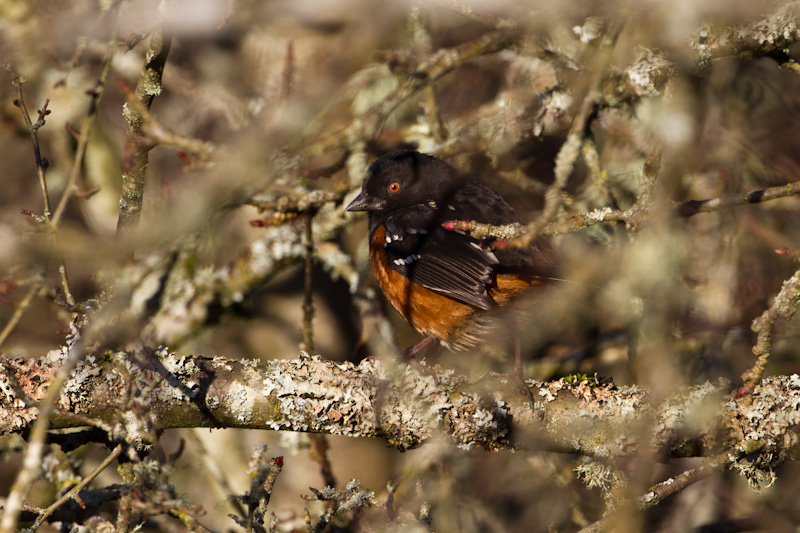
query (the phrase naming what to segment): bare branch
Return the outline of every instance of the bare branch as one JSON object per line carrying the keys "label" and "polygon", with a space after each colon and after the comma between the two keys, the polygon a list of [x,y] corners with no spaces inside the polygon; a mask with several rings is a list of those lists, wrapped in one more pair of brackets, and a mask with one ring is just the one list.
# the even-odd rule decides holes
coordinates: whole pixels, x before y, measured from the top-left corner
{"label": "bare branch", "polygon": [[638,502],[641,509],[647,509],[657,505],[666,498],[681,491],[687,487],[718,472],[728,469],[732,463],[732,458],[730,454],[725,453],[715,457],[706,459],[705,463],[685,471],[679,475],[652,486],[648,492],[639,498]]}
{"label": "bare branch", "polygon": [[[45,125],[46,117],[51,111],[47,109],[49,103],[49,99],[45,101],[44,105],[38,112],[38,118],[36,123],[32,123],[29,113],[25,104],[22,88],[23,79],[9,66],[7,68],[17,92],[18,97],[14,102],[20,109],[30,134],[33,146],[37,170],[37,174],[43,198],[44,211],[43,218],[49,229],[54,230],[56,226],[57,220],[52,214],[46,179],[46,171],[49,164],[47,160],[42,157],[39,143],[38,130]],[[61,276],[62,288],[69,304],[74,305],[75,301],[72,295],[66,268],[63,258],[59,258],[59,264],[58,269]],[[15,315],[3,331],[10,333],[27,308],[27,303]],[[58,249],[58,241],[55,231],[51,231],[50,237],[53,248]],[[1,342],[5,337],[0,337]],[[27,300],[28,305],[31,300]]]}
{"label": "bare branch", "polygon": [[32,528],[35,530],[42,525],[45,519],[61,506],[69,500],[74,499],[80,503],[80,499],[79,492],[85,488],[116,459],[121,455],[123,448],[123,444],[118,444],[90,474],[84,478],[41,513],[37,518]]}
{"label": "bare branch", "polygon": [[235,509],[240,516],[244,516],[247,514],[240,498],[230,498],[229,496],[235,493],[226,473],[221,466],[214,454],[210,453],[202,438],[200,436],[200,430],[196,429],[188,433],[188,439],[192,442],[208,473],[216,482],[214,485],[219,493],[219,500],[226,499]]}
{"label": "bare branch", "polygon": [[[637,506],[641,511],[656,506],[666,498],[681,491],[687,487],[718,472],[728,469],[731,465],[732,459],[729,454],[722,454],[716,457],[707,459],[703,464],[685,471],[677,476],[668,479],[651,487],[648,492],[637,499]],[[580,530],[580,533],[598,533],[613,530],[614,526],[619,523],[619,512],[610,512],[600,520]],[[626,512],[629,502],[625,502],[621,506]]]}
{"label": "bare branch", "polygon": [[[682,217],[689,217],[699,213],[713,212],[742,205],[760,203],[797,195],[800,191],[800,181],[736,195],[705,200],[690,200],[672,205],[671,211],[674,215]],[[636,206],[624,211],[606,207],[586,214],[574,215],[570,218],[569,223],[571,230],[581,229],[596,224],[604,222],[623,222],[631,229],[639,229],[646,212],[641,209],[637,202]],[[564,228],[553,229],[552,233],[565,233],[570,230]]]}
{"label": "bare branch", "polygon": [[[151,146],[145,143],[144,118],[136,109],[126,104],[123,111],[127,124],[127,134],[124,148],[122,186],[117,233],[121,237],[137,228],[142,208],[146,172]],[[165,31],[163,23],[151,35],[149,48],[146,54],[146,61],[135,90],[136,98],[145,108],[149,109],[155,96],[161,94],[162,88],[161,80],[172,41],[172,33]]]}
{"label": "bare branch", "polygon": [[758,359],[754,366],[743,374],[742,378],[744,382],[744,392],[751,393],[756,385],[760,382],[767,365],[772,347],[772,332],[775,322],[779,317],[788,320],[794,315],[800,302],[800,269],[793,276],[784,282],[780,291],[769,308],[753,321],[752,330],[758,334],[757,342],[752,350]]}
{"label": "bare branch", "polygon": [[89,134],[96,119],[100,103],[104,94],[112,61],[118,45],[118,30],[125,8],[124,3],[116,6],[117,12],[114,27],[110,36],[105,57],[103,61],[101,72],[92,91],[87,113],[82,125],[78,139],[78,144],[72,166],[63,195],[54,213],[52,223],[57,227],[64,214],[69,201],[76,190],[76,184],[82,168],[86,147],[89,141]]}
{"label": "bare branch", "polygon": [[17,306],[13,314],[0,333],[0,345],[1,347],[11,334],[29,307],[34,298],[44,286],[45,280],[43,273],[39,273],[31,282],[31,286],[23,299]]}
{"label": "bare branch", "polygon": [[[670,212],[678,217],[689,217],[699,213],[713,212],[742,205],[766,202],[800,194],[800,181],[741,194],[705,200],[691,200],[675,204],[671,207]],[[638,231],[649,217],[653,215],[651,206],[644,205],[645,201],[638,201],[635,205],[625,211],[608,207],[570,217],[568,225],[552,224],[546,227],[542,233],[549,235],[557,235],[577,231],[596,224],[607,222],[624,222],[630,231]],[[517,238],[528,234],[529,228],[514,224],[498,226],[463,220],[447,221],[446,229],[468,231],[476,238],[491,237],[508,240]],[[519,245],[525,244],[521,238]],[[516,241],[511,245],[517,245]]]}
{"label": "bare branch", "polygon": [[694,201],[692,200],[681,203],[674,207],[674,211],[678,216],[687,217],[700,213],[717,211],[721,209],[743,205],[761,203],[791,196],[797,195],[800,191],[800,181],[794,182],[727,197],[723,197],[706,200]]}
{"label": "bare branch", "polygon": [[792,3],[781,4],[777,9],[758,21],[744,25],[715,27],[707,24],[697,32],[690,45],[700,62],[709,62],[715,59],[732,56],[750,56],[756,53],[765,55],[771,51],[781,51],[795,43],[800,39],[800,31],[796,23],[796,5]]}
{"label": "bare branch", "polygon": [[38,177],[43,198],[44,206],[44,216],[49,222],[52,214],[45,176],[48,165],[48,162],[42,157],[39,142],[38,131],[46,122],[45,117],[51,112],[47,108],[49,104],[49,99],[46,100],[41,110],[38,111],[38,118],[36,123],[33,123],[24,100],[24,96],[22,90],[22,85],[24,81],[10,66],[6,66],[17,92],[17,98],[14,103],[20,108],[23,117],[30,134],[34,152]]}

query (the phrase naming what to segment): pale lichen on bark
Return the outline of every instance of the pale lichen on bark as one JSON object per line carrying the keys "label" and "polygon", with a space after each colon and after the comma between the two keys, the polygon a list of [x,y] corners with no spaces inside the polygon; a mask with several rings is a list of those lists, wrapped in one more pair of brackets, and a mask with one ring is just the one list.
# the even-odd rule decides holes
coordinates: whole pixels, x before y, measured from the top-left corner
{"label": "pale lichen on bark", "polygon": [[[126,438],[141,444],[149,438],[145,432],[180,427],[239,427],[314,432],[383,438],[400,450],[414,447],[441,433],[461,447],[543,449],[609,458],[631,456],[644,444],[656,457],[695,456],[729,449],[736,458],[751,453],[760,454],[755,470],[765,471],[799,451],[795,428],[800,422],[800,376],[771,377],[756,388],[752,398],[734,398],[724,383],[683,388],[661,403],[654,404],[645,390],[634,387],[617,387],[588,380],[573,384],[564,379],[548,383],[528,382],[534,401],[517,394],[506,378],[487,378],[474,385],[449,373],[437,374],[405,365],[391,365],[376,359],[366,359],[356,366],[305,355],[293,360],[258,361],[176,355],[163,347],[151,353],[110,352],[85,359],[76,367],[57,404],[51,427],[62,428],[84,424],[86,419],[128,428]],[[0,428],[4,434],[22,430],[37,417],[35,403],[42,398],[62,356],[34,360],[8,359],[3,363]],[[131,390],[141,390],[141,410],[149,417],[138,435],[124,422]],[[22,390],[31,402],[21,398]]]}

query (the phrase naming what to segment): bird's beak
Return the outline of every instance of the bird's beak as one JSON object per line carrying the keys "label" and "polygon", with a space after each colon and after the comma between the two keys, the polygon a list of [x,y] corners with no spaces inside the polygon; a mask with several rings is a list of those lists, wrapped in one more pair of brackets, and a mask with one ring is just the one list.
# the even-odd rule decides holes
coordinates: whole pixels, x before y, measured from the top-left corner
{"label": "bird's beak", "polygon": [[344,209],[349,212],[356,211],[378,211],[383,209],[385,202],[368,196],[363,189],[358,196]]}

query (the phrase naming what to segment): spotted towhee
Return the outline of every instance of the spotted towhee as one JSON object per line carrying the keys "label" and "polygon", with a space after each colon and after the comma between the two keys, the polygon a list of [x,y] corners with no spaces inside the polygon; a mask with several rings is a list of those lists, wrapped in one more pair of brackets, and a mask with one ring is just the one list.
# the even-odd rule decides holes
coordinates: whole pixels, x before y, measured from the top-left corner
{"label": "spotted towhee", "polygon": [[423,335],[437,339],[450,349],[466,349],[476,344],[489,321],[493,310],[507,306],[516,297],[553,279],[557,262],[548,241],[539,240],[526,250],[504,246],[495,239],[475,239],[466,232],[449,229],[456,220],[502,225],[519,222],[517,215],[504,199],[490,188],[435,157],[410,150],[398,150],[382,156],[370,166],[360,193],[347,207],[346,211],[368,211],[369,217],[370,260],[373,271],[387,300],[405,320]]}

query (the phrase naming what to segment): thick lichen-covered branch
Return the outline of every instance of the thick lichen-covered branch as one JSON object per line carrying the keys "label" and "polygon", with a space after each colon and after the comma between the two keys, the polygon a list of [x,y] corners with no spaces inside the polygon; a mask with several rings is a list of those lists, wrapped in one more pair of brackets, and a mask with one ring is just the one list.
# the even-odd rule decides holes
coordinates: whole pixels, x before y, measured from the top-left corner
{"label": "thick lichen-covered branch", "polygon": [[782,3],[775,11],[754,22],[736,26],[714,26],[708,23],[695,35],[690,44],[700,63],[707,63],[721,57],[732,56],[765,55],[776,52],[782,52],[800,39],[800,29],[796,22],[798,7],[795,2]]}
{"label": "thick lichen-covered branch", "polygon": [[[721,384],[682,388],[660,405],[653,404],[643,389],[598,384],[592,380],[569,383],[567,379],[549,383],[528,382],[535,404],[502,377],[490,377],[474,385],[448,374],[437,375],[404,365],[392,366],[370,358],[357,365],[304,356],[298,359],[260,362],[219,357],[178,356],[163,348],[138,359],[123,351],[92,356],[79,363],[59,396],[51,427],[62,428],[85,424],[73,414],[111,424],[124,439],[141,445],[148,437],[137,429],[143,425],[151,431],[182,427],[232,427],[313,432],[382,438],[401,450],[415,447],[438,434],[444,434],[460,446],[491,449],[541,449],[609,458],[631,455],[643,445],[661,457],[703,455],[728,450],[736,456],[756,451],[771,459],[760,466],[770,469],[778,459],[797,456],[798,442],[793,427],[800,423],[800,376],[779,376],[764,380],[747,400],[732,398]],[[37,360],[8,359],[2,362],[0,381],[3,390],[0,429],[5,433],[23,431],[36,419],[39,410],[15,391],[23,391],[33,403],[42,398],[62,361],[55,356]],[[145,397],[147,424],[129,424],[124,421],[137,419],[115,409],[130,387],[149,391]]]}

